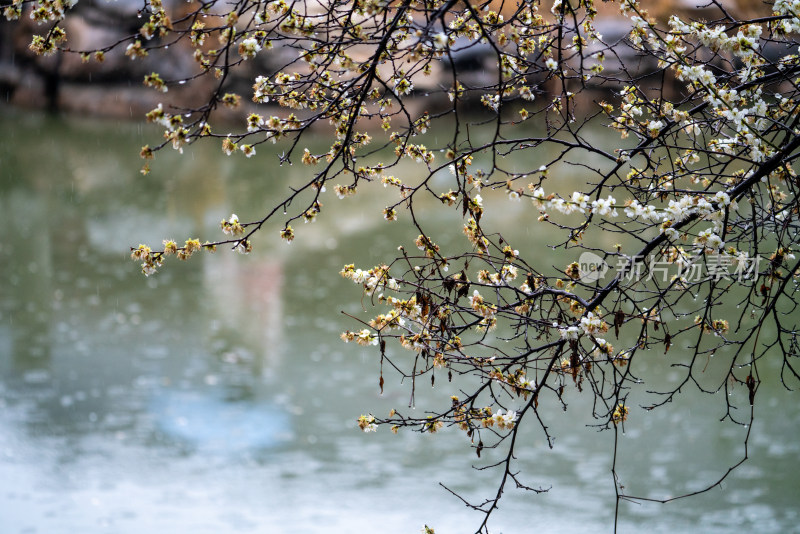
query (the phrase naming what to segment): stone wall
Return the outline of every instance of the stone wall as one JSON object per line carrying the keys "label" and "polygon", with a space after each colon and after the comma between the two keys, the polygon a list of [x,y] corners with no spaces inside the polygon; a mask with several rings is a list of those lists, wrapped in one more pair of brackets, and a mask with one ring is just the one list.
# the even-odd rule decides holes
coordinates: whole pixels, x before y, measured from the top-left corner
{"label": "stone wall", "polygon": [[[102,64],[93,58],[84,63],[79,54],[57,53],[49,57],[36,57],[29,50],[30,36],[38,29],[29,18],[15,23],[0,21],[0,98],[14,105],[87,114],[118,116],[140,116],[160,103],[167,107],[173,104],[191,108],[201,105],[216,87],[211,76],[191,83],[191,90],[180,85],[170,85],[169,93],[160,93],[142,86],[143,77],[152,71],[159,72],[166,81],[190,77],[200,71],[189,46],[179,43],[152,55],[134,61],[124,55],[125,45],[137,37],[142,21],[136,14],[142,3],[134,0],[118,0],[112,3],[101,0],[80,0],[65,24],[70,50],[81,51],[94,50],[115,42],[124,43],[106,54]],[[489,45],[463,42],[453,47],[452,55],[460,73],[462,83],[473,86],[489,85],[496,81],[496,60]],[[254,77],[271,73],[298,56],[293,48],[278,47],[247,62],[229,76],[225,90],[239,92],[246,102]],[[656,18],[666,19],[671,13],[681,13],[692,18],[707,18],[713,14],[700,6],[708,4],[707,0],[642,0]],[[625,39],[629,25],[618,16],[618,2],[596,1],[600,15],[596,24],[607,43]],[[413,79],[417,93],[433,100],[454,84],[447,60],[434,66],[432,75]],[[619,60],[611,57],[606,64],[607,74],[624,64],[645,73],[656,68],[655,62],[642,60],[631,48],[621,46]],[[743,17],[769,14],[768,6],[747,0],[727,0],[722,3],[732,14]],[[172,0],[172,19],[177,20],[188,4],[179,0]],[[602,90],[618,89],[607,84]],[[542,7],[541,12],[549,15],[549,9]],[[512,4],[503,2],[504,10]]]}

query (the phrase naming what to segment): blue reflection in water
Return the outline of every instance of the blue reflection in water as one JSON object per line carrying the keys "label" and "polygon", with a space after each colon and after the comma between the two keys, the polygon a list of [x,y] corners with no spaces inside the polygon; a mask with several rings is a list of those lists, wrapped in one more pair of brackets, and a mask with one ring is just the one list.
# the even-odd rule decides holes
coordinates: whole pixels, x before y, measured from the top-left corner
{"label": "blue reflection in water", "polygon": [[232,455],[251,450],[271,448],[291,440],[290,418],[284,410],[273,404],[253,402],[235,398],[230,391],[200,391],[196,390],[186,391],[164,389],[155,395],[150,401],[150,410],[154,417],[157,430],[166,437],[204,453],[224,453]]}

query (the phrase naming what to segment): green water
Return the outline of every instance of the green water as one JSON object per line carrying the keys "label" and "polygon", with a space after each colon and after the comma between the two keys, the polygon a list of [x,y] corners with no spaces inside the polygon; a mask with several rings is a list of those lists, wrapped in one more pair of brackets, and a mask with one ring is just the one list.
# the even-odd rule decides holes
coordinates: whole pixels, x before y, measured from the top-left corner
{"label": "green water", "polygon": [[[440,534],[473,532],[481,519],[440,487],[438,481],[478,500],[493,495],[494,475],[470,469],[477,461],[461,433],[449,430],[437,435],[360,433],[354,423],[359,414],[408,406],[408,388],[388,376],[384,395],[378,394],[376,353],[339,342],[338,333],[358,327],[342,311],[367,319],[357,288],[337,275],[345,262],[367,267],[392,255],[398,244],[411,245],[415,231],[382,221],[383,187],[340,202],[328,191],[322,220],[298,227],[298,240],[287,246],[276,239],[280,220],[255,239],[256,252],[246,257],[224,250],[169,267],[147,279],[128,258],[130,245],[188,238],[217,239],[220,220],[235,211],[243,221],[258,218],[290,182],[307,177],[310,169],[299,164],[280,167],[264,145],[255,159],[227,158],[214,146],[159,156],[150,175],[139,175],[138,148],[158,135],[135,124],[51,119],[1,108],[0,187],[0,399],[0,532],[269,532],[327,533],[360,531],[394,533],[418,532],[426,522]],[[718,488],[701,496],[665,505],[622,503],[620,532],[796,531],[800,519],[800,416],[795,395],[785,392],[771,373],[769,378],[761,388],[748,461]],[[553,489],[539,496],[508,490],[491,525],[496,532],[611,532],[614,502],[610,466],[611,436],[586,427],[589,398],[570,390],[567,413],[554,404],[547,422],[556,440],[552,451],[537,433],[526,434],[519,458],[528,483]],[[658,498],[694,490],[718,478],[742,453],[743,428],[717,423],[724,413],[719,400],[688,390],[673,403],[653,412],[637,411],[627,423],[621,456],[623,483],[634,492]],[[513,205],[503,210],[503,221],[517,221],[517,240],[543,249],[548,237],[528,223],[526,208]],[[667,383],[678,376],[656,355],[642,370]],[[427,225],[456,220],[457,215],[422,211]]]}

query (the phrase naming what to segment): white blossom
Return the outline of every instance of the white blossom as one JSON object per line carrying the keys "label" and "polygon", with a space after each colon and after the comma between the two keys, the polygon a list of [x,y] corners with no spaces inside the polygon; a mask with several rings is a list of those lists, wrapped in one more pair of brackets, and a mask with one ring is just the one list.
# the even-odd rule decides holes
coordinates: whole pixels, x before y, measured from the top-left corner
{"label": "white blossom", "polygon": [[[580,329],[576,326],[568,326],[570,327],[563,328],[559,327],[559,331],[561,339],[570,340],[577,340],[580,333]],[[558,327],[555,323],[554,326]]]}
{"label": "white blossom", "polygon": [[616,217],[618,213],[614,206],[615,206],[616,200],[615,198],[609,195],[606,199],[599,199],[592,202],[592,213],[596,213],[602,216],[607,216]]}
{"label": "white blossom", "polygon": [[593,334],[600,331],[602,327],[603,323],[602,319],[594,315],[593,312],[588,312],[586,316],[582,317],[580,323],[584,333],[589,334]]}
{"label": "white blossom", "polygon": [[245,59],[250,59],[254,57],[261,50],[261,46],[255,38],[248,38],[241,41],[238,51],[241,56]]}

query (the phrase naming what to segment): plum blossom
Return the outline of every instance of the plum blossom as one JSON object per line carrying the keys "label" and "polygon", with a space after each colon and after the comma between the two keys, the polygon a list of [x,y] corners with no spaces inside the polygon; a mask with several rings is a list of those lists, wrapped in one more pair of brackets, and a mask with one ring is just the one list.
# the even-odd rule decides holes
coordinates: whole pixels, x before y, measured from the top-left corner
{"label": "plum blossom", "polygon": [[589,201],[589,197],[581,192],[576,191],[572,193],[571,201],[577,208],[581,213],[584,213]]}
{"label": "plum blossom", "polygon": [[492,416],[492,420],[499,428],[504,429],[512,429],[514,425],[517,418],[517,413],[514,411],[509,411],[504,414],[502,409],[498,409],[498,411]]}
{"label": "plum blossom", "polygon": [[702,245],[705,249],[716,252],[725,245],[723,240],[709,228],[699,233],[694,242],[698,245]]}
{"label": "plum blossom", "polygon": [[362,431],[366,433],[373,432],[377,432],[377,427],[374,416],[370,415],[361,415],[358,419],[357,423],[359,427]]}
{"label": "plum blossom", "polygon": [[554,323],[553,326],[559,329],[559,332],[561,339],[570,340],[577,340],[580,334],[580,329],[576,326],[571,326],[564,328],[560,327],[557,323]]}
{"label": "plum blossom", "polygon": [[596,213],[602,216],[607,216],[616,217],[618,213],[614,206],[616,202],[615,198],[609,195],[606,199],[599,199],[592,202],[592,213]]}
{"label": "plum blossom", "polygon": [[533,201],[534,205],[541,211],[545,210],[546,195],[542,187],[537,187],[539,188],[534,189],[532,193]]}
{"label": "plum blossom", "polygon": [[255,38],[248,38],[241,41],[239,45],[238,52],[245,60],[253,58],[261,50],[261,46]]}
{"label": "plum blossom", "polygon": [[588,312],[586,316],[582,317],[580,323],[581,327],[586,334],[593,334],[599,332],[604,331],[605,325],[601,318],[595,316],[592,312]]}
{"label": "plum blossom", "polygon": [[448,44],[448,36],[444,32],[440,32],[435,35],[433,39],[433,42],[436,49],[441,50],[446,48]]}

